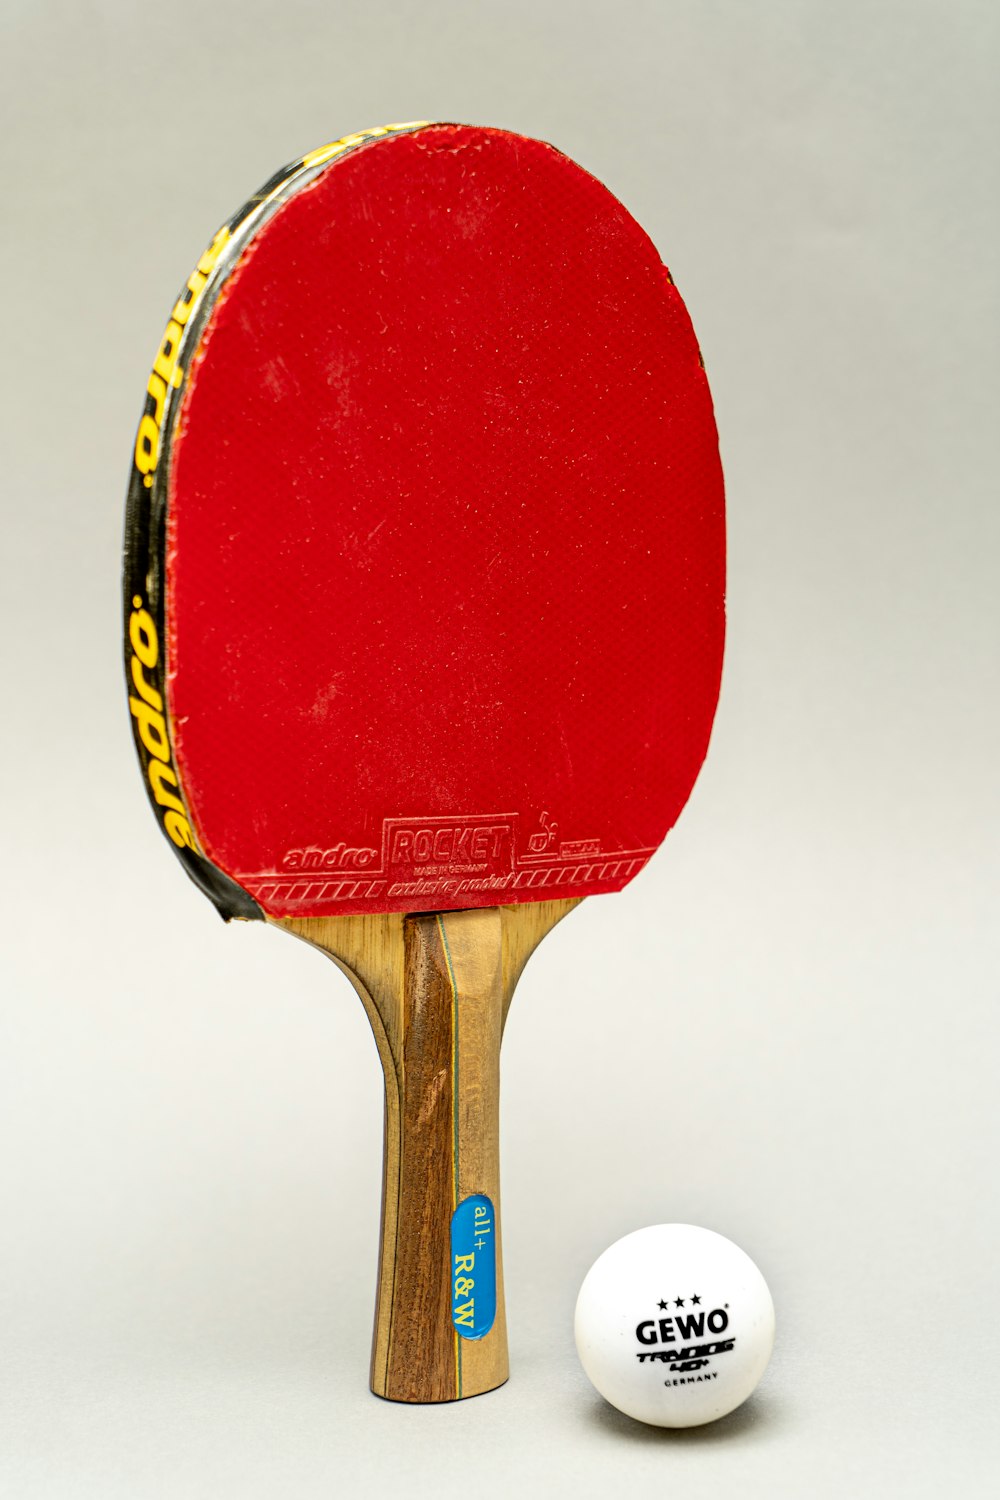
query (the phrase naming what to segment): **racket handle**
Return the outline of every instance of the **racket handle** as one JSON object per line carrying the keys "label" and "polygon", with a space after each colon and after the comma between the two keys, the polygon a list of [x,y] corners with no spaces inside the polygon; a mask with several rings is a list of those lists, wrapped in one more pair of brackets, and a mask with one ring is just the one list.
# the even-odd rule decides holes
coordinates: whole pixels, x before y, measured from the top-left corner
{"label": "racket handle", "polygon": [[278,920],[278,924],[326,952],[351,978],[371,1021],[385,1076],[385,1138],[380,1259],[371,1369],[371,1390],[386,1399],[418,1403],[456,1400],[490,1390],[507,1380],[508,1364],[500,1235],[499,1128],[499,1058],[503,1027],[513,990],[526,960],[542,937],[578,902],[567,901],[433,914]]}
{"label": "racket handle", "polygon": [[388,1399],[413,1402],[453,1401],[492,1389],[507,1380],[508,1364],[499,1221],[499,1057],[504,1014],[501,911],[495,909],[409,917],[403,921],[403,974],[392,1068],[386,1069],[384,1184],[379,1283],[371,1368],[372,1390]]}

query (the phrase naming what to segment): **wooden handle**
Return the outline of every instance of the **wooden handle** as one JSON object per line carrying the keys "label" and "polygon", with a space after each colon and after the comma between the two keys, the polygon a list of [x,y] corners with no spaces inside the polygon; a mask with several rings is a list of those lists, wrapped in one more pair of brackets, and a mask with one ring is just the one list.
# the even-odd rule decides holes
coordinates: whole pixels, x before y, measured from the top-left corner
{"label": "wooden handle", "polygon": [[[386,1081],[386,1141],[379,1301],[372,1360],[372,1389],[382,1396],[405,1401],[452,1400],[491,1389],[507,1380],[508,1365],[499,1245],[499,1058],[503,1019],[500,913],[495,910],[409,918],[404,924],[404,963],[400,1047],[396,1068]],[[452,1250],[452,1221],[460,1203],[473,1196],[482,1200],[487,1233]],[[478,1339],[467,1338],[456,1316],[473,1332],[489,1324]]]}
{"label": "wooden handle", "polygon": [[499,1126],[499,1057],[504,1021],[520,971],[539,940],[576,902],[569,901],[439,914],[282,920],[278,923],[323,950],[349,974],[371,1020],[385,1075],[385,1144],[380,1265],[371,1369],[371,1389],[388,1399],[412,1402],[448,1401],[478,1394],[504,1383],[508,1367],[500,1233]]}

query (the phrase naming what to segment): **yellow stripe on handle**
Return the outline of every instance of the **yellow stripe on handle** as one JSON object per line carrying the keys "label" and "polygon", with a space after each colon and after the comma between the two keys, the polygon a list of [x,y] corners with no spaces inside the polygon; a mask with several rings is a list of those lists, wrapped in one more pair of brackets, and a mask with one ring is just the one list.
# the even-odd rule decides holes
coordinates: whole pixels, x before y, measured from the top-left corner
{"label": "yellow stripe on handle", "polygon": [[[459,1010],[459,985],[456,977],[443,915],[438,915],[435,920],[443,951],[451,994],[452,1031],[451,1036],[452,1126],[452,1212],[456,1211],[459,1201],[459,1164],[461,1152],[459,1134],[459,1112],[456,1106],[460,1091],[459,1042],[460,1015]],[[457,1327],[453,1327],[456,1398],[461,1399],[463,1393],[461,1341]]]}

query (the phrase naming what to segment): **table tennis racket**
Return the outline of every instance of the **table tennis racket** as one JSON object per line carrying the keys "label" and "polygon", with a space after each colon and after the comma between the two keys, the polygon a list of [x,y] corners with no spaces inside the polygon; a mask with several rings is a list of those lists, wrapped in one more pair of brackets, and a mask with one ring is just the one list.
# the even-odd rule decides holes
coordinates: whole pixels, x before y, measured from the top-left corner
{"label": "table tennis racket", "polygon": [[501,130],[419,122],[365,131],[306,155],[275,175],[214,237],[176,301],[149,378],[127,500],[124,583],[126,675],[136,747],[156,816],[188,873],[226,918],[263,919],[317,946],[349,974],[371,1021],[385,1075],[384,1193],[371,1388],[387,1398],[428,1403],[474,1395],[507,1378],[498,1158],[499,1050],[507,1009],[523,964],[544,934],[585,895],[619,890],[641,870],[682,811],[706,752],[719,687],[724,633],[724,494],[711,401],[697,344],[681,299],[649,238],[601,183],[550,146]]}

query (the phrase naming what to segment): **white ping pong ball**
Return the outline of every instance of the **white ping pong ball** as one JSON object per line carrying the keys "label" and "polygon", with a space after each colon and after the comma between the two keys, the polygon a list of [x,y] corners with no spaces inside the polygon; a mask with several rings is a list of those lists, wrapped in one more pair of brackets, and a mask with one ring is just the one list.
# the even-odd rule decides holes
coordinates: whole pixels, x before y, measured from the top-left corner
{"label": "white ping pong ball", "polygon": [[766,1282],[754,1262],[734,1243],[714,1231],[686,1224],[663,1224],[640,1229],[615,1242],[594,1262],[581,1287],[575,1311],[575,1340],[583,1369],[600,1394],[621,1412],[648,1424],[665,1427],[694,1427],[727,1415],[751,1395],[766,1368],[774,1344],[775,1310]]}

